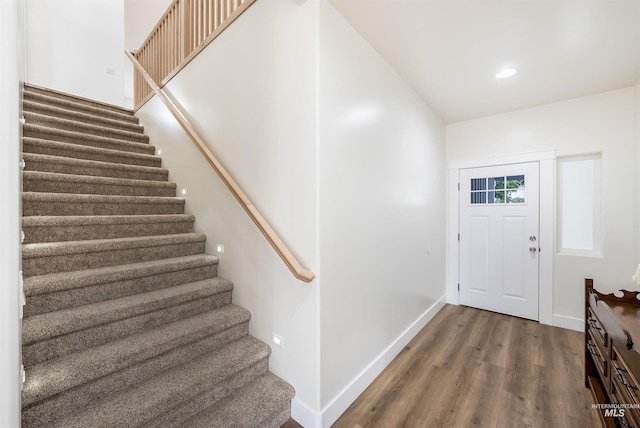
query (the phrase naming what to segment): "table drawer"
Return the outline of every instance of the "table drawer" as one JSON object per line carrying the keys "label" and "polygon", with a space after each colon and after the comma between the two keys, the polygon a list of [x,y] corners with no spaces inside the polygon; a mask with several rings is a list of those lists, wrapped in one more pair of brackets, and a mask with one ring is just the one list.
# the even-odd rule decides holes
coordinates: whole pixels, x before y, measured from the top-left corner
{"label": "table drawer", "polygon": [[596,339],[594,339],[590,331],[588,334],[587,348],[592,357],[598,371],[603,380],[608,379],[608,360],[606,352]]}
{"label": "table drawer", "polygon": [[615,346],[612,350],[611,367],[611,374],[612,390],[616,402],[620,404],[630,405],[630,407],[625,409],[625,422],[621,422],[622,426],[628,426],[624,423],[632,424],[632,426],[640,426],[640,390],[640,386],[635,378],[630,371],[624,360],[621,357]]}
{"label": "table drawer", "polygon": [[588,325],[589,332],[593,335],[594,339],[598,340],[603,347],[607,349],[609,348],[609,336],[607,332],[598,318],[593,312],[591,308],[589,308],[588,311],[587,325]]}
{"label": "table drawer", "polygon": [[624,406],[616,407],[612,405],[618,404],[622,405],[626,404],[627,399],[623,395],[624,388],[616,377],[612,377],[611,396],[613,403],[609,408],[605,409],[603,414],[605,421],[609,418],[611,418],[617,421],[619,426],[630,428],[640,428],[637,422],[638,418],[637,409],[631,409]]}

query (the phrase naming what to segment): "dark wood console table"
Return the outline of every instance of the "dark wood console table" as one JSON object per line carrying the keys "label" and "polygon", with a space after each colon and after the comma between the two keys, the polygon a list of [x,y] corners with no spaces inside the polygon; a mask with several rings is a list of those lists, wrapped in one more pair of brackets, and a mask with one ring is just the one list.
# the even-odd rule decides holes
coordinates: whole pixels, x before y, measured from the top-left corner
{"label": "dark wood console table", "polygon": [[585,279],[585,383],[594,396],[594,403],[601,404],[600,415],[604,425],[608,427],[629,427],[640,428],[640,366],[640,302],[637,297],[640,292],[631,292],[621,289],[622,297],[617,297],[613,294],[602,294],[594,289],[592,279]]}

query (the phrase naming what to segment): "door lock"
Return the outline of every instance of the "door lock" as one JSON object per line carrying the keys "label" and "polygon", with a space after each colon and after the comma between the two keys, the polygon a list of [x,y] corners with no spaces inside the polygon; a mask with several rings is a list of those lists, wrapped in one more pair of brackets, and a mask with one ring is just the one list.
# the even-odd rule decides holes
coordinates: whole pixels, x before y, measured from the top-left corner
{"label": "door lock", "polygon": [[533,236],[533,235],[529,237],[529,239],[531,242],[535,242],[537,238],[535,237],[537,236]]}
{"label": "door lock", "polygon": [[537,248],[535,247],[530,247],[529,250],[532,254],[533,253],[537,252]]}

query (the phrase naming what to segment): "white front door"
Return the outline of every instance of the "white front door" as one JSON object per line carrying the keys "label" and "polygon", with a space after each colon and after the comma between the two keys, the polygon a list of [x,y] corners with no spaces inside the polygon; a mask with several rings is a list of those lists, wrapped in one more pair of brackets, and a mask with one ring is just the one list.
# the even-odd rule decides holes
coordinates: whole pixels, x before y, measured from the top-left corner
{"label": "white front door", "polygon": [[539,162],[466,169],[460,169],[460,303],[466,305],[534,320],[538,320],[539,184]]}

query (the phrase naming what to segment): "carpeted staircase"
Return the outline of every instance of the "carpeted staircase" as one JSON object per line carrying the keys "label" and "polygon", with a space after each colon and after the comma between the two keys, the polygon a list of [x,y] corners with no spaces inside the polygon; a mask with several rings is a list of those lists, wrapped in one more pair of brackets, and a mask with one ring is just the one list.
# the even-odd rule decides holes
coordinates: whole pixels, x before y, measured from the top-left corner
{"label": "carpeted staircase", "polygon": [[176,197],[176,184],[168,182],[168,175],[132,112],[26,85],[24,95],[23,151],[26,165],[23,176],[23,263],[25,296],[22,351],[26,375],[22,398],[23,427],[69,428],[124,427],[279,427],[289,419],[293,388],[268,371],[269,346],[248,335],[249,312],[231,303],[232,283],[217,276],[218,257],[204,253],[205,236],[194,232],[194,216],[184,215],[184,200]]}

